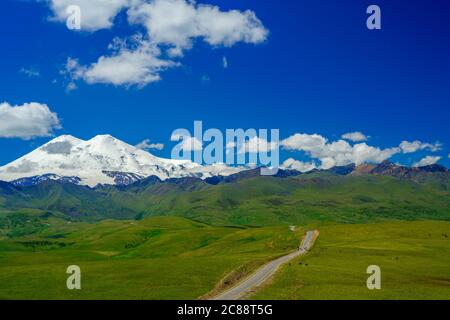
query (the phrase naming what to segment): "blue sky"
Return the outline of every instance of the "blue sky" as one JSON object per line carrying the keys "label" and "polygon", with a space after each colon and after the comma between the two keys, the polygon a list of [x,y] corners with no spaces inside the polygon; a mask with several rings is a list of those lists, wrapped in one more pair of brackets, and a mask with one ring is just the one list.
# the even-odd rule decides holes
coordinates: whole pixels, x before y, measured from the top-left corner
{"label": "blue sky", "polygon": [[[283,140],[295,134],[317,134],[328,139],[328,143],[340,140],[342,134],[359,131],[367,136],[369,140],[349,143],[365,143],[381,150],[398,147],[402,141],[421,141],[414,152],[396,151],[390,159],[410,166],[427,156],[441,157],[439,163],[449,166],[450,48],[450,3],[446,0],[404,2],[400,1],[308,1],[296,0],[196,1],[203,4],[218,6],[223,13],[235,8],[242,13],[250,9],[269,33],[262,39],[236,41],[231,45],[207,43],[202,36],[192,38],[192,45],[183,48],[183,56],[169,57],[166,52],[169,46],[157,44],[157,48],[162,51],[159,58],[177,64],[157,72],[161,79],[144,85],[93,83],[85,73],[79,77],[66,71],[68,58],[76,59],[78,71],[87,69],[102,56],[114,55],[108,48],[114,38],[125,39],[141,33],[147,42],[153,41],[145,25],[128,23],[126,8],[118,13],[111,26],[89,31],[72,31],[61,21],[55,21],[50,2],[2,0],[0,15],[0,35],[2,46],[0,53],[0,103],[5,102],[11,107],[33,102],[47,105],[58,117],[61,128],[53,130],[53,135],[70,134],[83,139],[89,139],[98,134],[108,133],[131,144],[136,144],[145,139],[165,144],[164,150],[151,150],[155,155],[168,157],[173,143],[169,142],[172,131],[178,128],[193,129],[193,120],[202,120],[206,128],[279,128]],[[3,137],[0,128],[0,165],[6,164],[50,140],[51,136],[24,139],[19,137]],[[382,29],[370,31],[366,27],[366,8],[371,4],[379,4],[382,14]],[[311,152],[299,145],[291,150],[282,149],[282,159],[292,158],[310,162]],[[77,88],[69,91],[68,85],[73,82]],[[226,69],[223,64],[224,56],[229,64]],[[318,163],[325,156],[313,158]]]}

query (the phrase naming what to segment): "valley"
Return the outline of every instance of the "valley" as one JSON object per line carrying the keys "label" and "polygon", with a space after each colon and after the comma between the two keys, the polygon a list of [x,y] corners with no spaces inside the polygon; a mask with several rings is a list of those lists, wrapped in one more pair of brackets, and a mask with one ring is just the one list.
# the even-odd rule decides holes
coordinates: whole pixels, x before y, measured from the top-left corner
{"label": "valley", "polygon": [[[135,312],[162,319],[292,318],[303,314],[307,304],[301,300],[450,300],[450,61],[450,1],[376,1],[266,1],[162,0],[1,0],[0,167],[0,301],[19,300],[102,300],[97,311],[129,315]],[[70,301],[69,314],[87,312]],[[151,300],[128,307],[121,300]],[[28,309],[12,303],[12,314]],[[30,310],[48,316],[50,305],[41,312],[33,306]],[[315,315],[326,308],[311,307]],[[348,316],[350,308],[343,306],[343,315]],[[102,301],[113,300],[111,307]]]}
{"label": "valley", "polygon": [[[54,220],[48,228],[32,235],[24,236],[3,236],[0,242],[0,299],[196,299],[213,289],[216,284],[222,281],[222,285],[226,287],[267,261],[296,249],[304,230],[300,229],[294,233],[284,226],[259,228],[233,227],[214,227],[182,218],[170,217],[157,217],[138,221],[115,221],[109,220],[96,223],[70,223]],[[67,265],[80,265],[82,276],[82,290],[68,290],[65,285],[67,276],[66,271]]]}
{"label": "valley", "polygon": [[232,175],[219,182],[192,178],[169,179],[164,181],[152,176],[127,186],[100,186],[92,188],[71,183],[50,180],[27,187],[17,187],[10,183],[0,183],[0,210],[7,212],[16,212],[32,210],[39,211],[46,216],[62,216],[71,221],[98,221],[104,219],[141,219],[145,217],[166,215],[183,217],[212,225],[229,226],[227,225],[262,226],[284,224],[302,224],[313,222],[328,221],[342,223],[361,223],[391,219],[411,220],[420,219],[448,220],[450,205],[450,181],[448,172],[426,173],[415,176],[418,180],[382,175],[364,174],[366,175],[339,174],[329,171],[323,171],[276,177],[260,177],[257,169]]}
{"label": "valley", "polygon": [[[447,299],[450,295],[448,267],[450,263],[450,248],[449,244],[450,222],[440,221],[395,221],[361,224],[315,223],[297,227],[294,233],[287,225],[260,227],[216,227],[179,217],[153,217],[140,220],[106,220],[94,223],[78,222],[71,223],[52,217],[46,227],[32,234],[2,234],[0,239],[0,299],[203,299],[211,294],[225,291],[266,263],[296,250],[303,234],[314,227],[322,232],[314,248],[304,256],[296,258],[282,266],[270,281],[249,298],[257,299]],[[382,270],[382,291],[367,291],[365,268],[370,264],[379,264]],[[81,269],[82,290],[67,290],[66,285],[66,267],[77,264]]]}
{"label": "valley", "polygon": [[[70,157],[58,155],[45,159],[52,168],[66,166],[73,156],[84,155],[88,165],[97,172],[91,176],[77,176],[68,171],[46,171],[44,160],[35,176],[18,175],[16,180],[0,181],[0,299],[207,299],[227,291],[260,268],[297,250],[302,236],[309,230],[320,230],[320,237],[312,250],[277,267],[275,272],[262,276],[263,286],[249,293],[252,299],[442,299],[449,298],[450,232],[450,173],[447,168],[437,165],[409,168],[390,163],[351,165],[307,172],[281,168],[275,176],[260,176],[260,168],[233,171],[222,167],[196,167],[197,173],[182,165],[173,167],[173,177],[159,170],[163,167],[151,167],[155,173],[138,171],[146,166],[141,163],[135,171],[125,170],[140,157],[150,160],[151,154],[142,154],[108,136],[101,136],[87,142],[72,142],[83,146],[82,151],[72,146]],[[378,264],[382,271],[382,290],[370,291],[365,287],[365,267]],[[82,290],[67,290],[67,266],[80,266]],[[122,151],[111,157],[101,157],[93,151],[106,144]],[[0,174],[10,173],[27,162],[23,158],[0,170]],[[67,146],[46,144],[43,148],[52,152],[65,152]],[[38,158],[45,155],[42,147],[37,152]],[[122,157],[131,157],[122,163]]]}

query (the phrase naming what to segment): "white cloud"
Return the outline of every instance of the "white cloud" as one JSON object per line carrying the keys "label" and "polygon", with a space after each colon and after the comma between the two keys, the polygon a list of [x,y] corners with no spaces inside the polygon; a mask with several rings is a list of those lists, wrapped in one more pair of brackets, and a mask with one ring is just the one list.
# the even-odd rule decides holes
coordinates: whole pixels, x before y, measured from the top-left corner
{"label": "white cloud", "polygon": [[154,149],[157,150],[161,150],[164,148],[164,144],[160,143],[151,143],[149,139],[145,139],[136,145],[135,147],[142,150],[146,150],[146,151]]}
{"label": "white cloud", "polygon": [[283,147],[288,150],[299,150],[309,152],[315,152],[320,150],[324,147],[327,142],[327,139],[317,134],[301,134],[297,133],[289,137],[281,142]]}
{"label": "white cloud", "polygon": [[66,87],[66,90],[68,93],[77,89],[78,88],[75,82],[72,81],[68,83]]}
{"label": "white cloud", "polygon": [[17,106],[13,106],[6,102],[0,104],[0,137],[5,138],[19,138],[27,140],[37,137],[43,137],[52,135],[53,130],[61,128],[59,119],[56,113],[51,112],[47,105],[33,102]]}
{"label": "white cloud", "polygon": [[344,134],[340,137],[343,139],[355,142],[367,141],[368,139],[368,137],[362,133],[360,132],[352,132]]}
{"label": "white cloud", "polygon": [[159,57],[161,53],[159,48],[139,36],[135,36],[127,40],[116,39],[110,47],[113,51],[113,55],[100,57],[98,61],[88,66],[83,66],[79,64],[77,60],[69,58],[66,67],[66,73],[69,74],[72,80],[77,80],[82,79],[91,84],[99,83],[130,86],[135,85],[142,87],[150,83],[160,81],[160,72],[168,68],[179,65],[171,60],[164,60]]}
{"label": "white cloud", "polygon": [[[150,1],[140,0],[46,0],[53,13],[53,19],[65,23],[68,17],[67,8],[72,5],[80,6],[81,12],[81,29],[91,31],[113,27],[114,19],[121,10],[127,9],[128,23],[144,26],[147,32],[146,37],[138,40],[139,45],[123,45],[126,41],[115,41],[123,44],[111,55],[103,55],[95,62],[89,65],[80,65],[77,59],[69,59],[77,63],[66,69],[66,74],[70,75],[72,80],[68,82],[67,91],[75,90],[76,86],[75,80],[83,80],[89,84],[112,84],[118,86],[127,86],[136,85],[140,87],[161,80],[160,72],[180,64],[172,59],[183,56],[184,52],[192,48],[196,39],[200,39],[212,46],[221,46],[230,47],[239,42],[256,44],[265,41],[268,35],[268,31],[263,25],[254,12],[249,10],[243,11],[235,10],[223,11],[217,6],[198,3],[194,0],[154,0]],[[224,57],[223,66],[227,67],[228,63]]]}
{"label": "white cloud", "polygon": [[313,162],[304,162],[296,160],[292,158],[288,158],[282,165],[282,168],[300,171],[301,172],[308,172],[314,169],[316,169],[316,164]]}
{"label": "white cloud", "polygon": [[379,163],[387,159],[400,152],[400,148],[394,148],[382,149],[370,146],[365,143],[350,145],[347,141],[341,140],[330,142],[322,136],[317,134],[300,134],[298,133],[282,141],[281,146],[285,149],[290,150],[303,151],[313,158],[321,161],[321,167],[327,169],[336,166],[342,166],[354,163],[358,165],[366,162]]}
{"label": "white cloud", "polygon": [[224,56],[222,59],[223,68],[226,68],[224,69],[228,68],[229,65],[228,62],[227,58]]}
{"label": "white cloud", "polygon": [[113,25],[113,20],[121,10],[136,2],[135,0],[46,0],[49,2],[49,6],[53,13],[52,19],[61,22],[65,23],[69,16],[66,10],[70,5],[75,5],[81,8],[81,30],[94,31],[102,29],[110,29]]}
{"label": "white cloud", "polygon": [[66,92],[68,93],[77,89],[78,87],[75,81],[81,79],[83,76],[84,68],[81,67],[77,59],[73,59],[69,57],[66,62],[63,69],[61,71],[60,69],[60,74],[67,78]]}
{"label": "white cloud", "polygon": [[[262,138],[255,136],[246,141],[238,146],[240,147],[239,148],[238,153],[242,154],[243,153],[254,153],[263,152],[267,153],[268,152],[276,149],[277,147],[277,143],[273,142],[269,142],[266,140]],[[227,144],[227,148],[231,146]]]}
{"label": "white cloud", "polygon": [[404,141],[399,145],[403,153],[412,153],[416,152],[420,150],[429,150],[433,152],[434,152],[438,151],[442,149],[442,144],[438,142],[434,143],[435,144],[428,143],[424,143],[420,141],[417,140],[412,142]]}
{"label": "white cloud", "polygon": [[171,141],[177,141],[182,140],[180,143],[180,149],[184,152],[200,151],[203,149],[203,145],[202,141],[201,141],[195,137],[178,135],[179,134],[172,134],[171,139]]}
{"label": "white cloud", "polygon": [[200,4],[193,0],[70,0],[44,0],[49,6],[53,14],[51,19],[65,24],[69,16],[67,8],[74,5],[79,7],[81,11],[81,30],[96,31],[102,29],[108,29],[113,26],[115,17],[123,10],[127,9],[129,23],[145,25],[151,40],[157,43],[169,45],[179,51],[171,50],[174,55],[181,55],[183,49],[191,49],[194,38],[202,37],[209,44],[215,46],[220,45],[231,46],[238,42],[259,43],[267,38],[268,32],[252,10],[241,11],[237,10],[222,11],[219,7],[206,4]]}
{"label": "white cloud", "polygon": [[351,155],[350,159],[351,161],[346,164],[353,163],[358,165],[367,162],[380,163],[390,158],[394,155],[400,152],[399,148],[392,148],[382,149],[375,147],[370,146],[365,143],[357,144],[353,147],[352,157]]}
{"label": "white cloud", "polygon": [[237,10],[221,11],[219,7],[205,4],[197,4],[194,0],[190,1],[186,0],[156,0],[146,3],[141,2],[132,6],[128,11],[128,18],[130,23],[141,24],[147,28],[149,38],[159,44],[167,45],[176,50],[169,51],[173,55],[182,55],[182,51],[186,49],[192,49],[194,38],[201,38],[210,45],[215,46],[221,45],[229,47],[238,42],[253,43],[259,43],[265,41],[268,35],[268,31],[264,27],[253,11],[248,10],[243,12]]}
{"label": "white cloud", "polygon": [[32,67],[25,68],[20,69],[20,73],[21,73],[31,78],[32,77],[38,77],[40,76],[40,72],[37,67],[32,66]]}
{"label": "white cloud", "polygon": [[436,163],[442,158],[438,156],[426,156],[426,157],[422,159],[418,162],[417,162],[412,166],[417,167],[421,167],[435,164]]}

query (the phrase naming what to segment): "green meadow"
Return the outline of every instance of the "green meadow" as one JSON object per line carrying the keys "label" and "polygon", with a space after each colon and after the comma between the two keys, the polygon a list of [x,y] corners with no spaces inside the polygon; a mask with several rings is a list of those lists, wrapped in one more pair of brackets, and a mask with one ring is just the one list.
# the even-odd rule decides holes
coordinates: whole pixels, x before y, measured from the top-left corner
{"label": "green meadow", "polygon": [[[320,235],[313,250],[305,256],[296,259],[281,268],[272,281],[251,298],[256,299],[376,299],[450,299],[450,222],[425,221],[403,222],[399,221],[359,225],[333,225],[320,227]],[[378,265],[381,269],[381,290],[368,290],[366,284],[367,277],[366,270],[369,265]]]}
{"label": "green meadow", "polygon": [[[255,269],[266,261],[295,249],[305,229],[299,229],[292,233],[287,226],[258,228],[238,227],[214,227],[182,218],[172,217],[156,217],[138,221],[118,221],[108,220],[96,223],[71,223],[61,220],[55,220],[40,231],[26,236],[4,236],[0,242],[0,299],[196,299],[206,294],[222,281],[223,287]],[[77,265],[81,268],[82,280],[82,290],[68,290],[66,286],[66,270],[69,265]]]}
{"label": "green meadow", "polygon": [[[3,217],[9,216],[8,228],[4,222],[0,240],[0,299],[202,299],[213,290],[222,290],[256,269],[267,261],[296,249],[305,230],[320,229],[320,235],[312,251],[282,267],[273,279],[254,295],[253,299],[450,299],[450,221],[393,221],[364,224],[309,224],[291,231],[288,225],[265,227],[225,226],[217,227],[179,217],[154,217],[141,220],[106,220],[94,223],[72,222],[54,217],[47,219],[45,225],[32,217],[39,212],[27,212],[19,215],[25,222],[12,213],[3,213]],[[382,273],[382,290],[369,291],[366,287],[366,267],[374,264],[380,266]],[[66,270],[69,265],[79,265],[82,275],[82,290],[68,290],[66,286]]]}
{"label": "green meadow", "polygon": [[[307,230],[320,229],[320,235],[312,251],[282,267],[273,279],[251,297],[257,299],[450,299],[450,189],[448,173],[425,173],[414,180],[375,175],[341,176],[327,172],[319,172],[287,178],[252,176],[212,186],[199,179],[186,179],[164,182],[148,179],[127,187],[106,186],[92,189],[77,185],[56,183],[51,181],[22,189],[0,184],[0,299],[204,299],[232,285],[268,261],[295,250]],[[382,290],[369,291],[366,286],[366,270],[369,265],[380,266],[382,274]],[[81,290],[68,290],[66,268],[74,264],[81,268]],[[295,232],[290,230],[291,224],[296,226]]]}

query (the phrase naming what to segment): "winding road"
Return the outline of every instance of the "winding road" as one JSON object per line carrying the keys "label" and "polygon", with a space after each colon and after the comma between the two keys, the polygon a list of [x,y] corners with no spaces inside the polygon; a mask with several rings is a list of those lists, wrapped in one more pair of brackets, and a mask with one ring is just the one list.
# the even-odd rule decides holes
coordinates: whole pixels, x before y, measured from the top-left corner
{"label": "winding road", "polygon": [[308,231],[302,242],[302,243],[297,251],[282,257],[276,259],[266,264],[256,271],[256,272],[233,287],[212,298],[212,300],[238,300],[243,298],[271,277],[278,269],[282,265],[299,256],[304,254],[311,249],[312,246],[316,237],[317,231]]}

